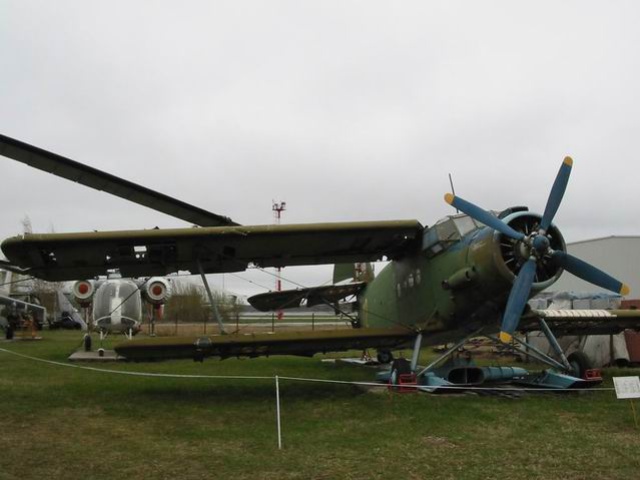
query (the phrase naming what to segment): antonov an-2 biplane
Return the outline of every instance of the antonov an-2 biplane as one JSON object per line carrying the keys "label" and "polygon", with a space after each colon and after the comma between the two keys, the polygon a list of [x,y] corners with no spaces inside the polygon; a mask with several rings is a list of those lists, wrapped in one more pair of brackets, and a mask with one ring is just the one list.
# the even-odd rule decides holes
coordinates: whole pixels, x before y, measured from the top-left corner
{"label": "antonov an-2 biplane", "polygon": [[[622,310],[598,311],[539,311],[528,308],[527,299],[556,282],[564,270],[598,286],[625,296],[628,287],[600,270],[568,254],[561,232],[552,222],[565,192],[572,166],[572,159],[564,158],[542,216],[519,206],[496,212],[489,212],[449,193],[444,200],[463,213],[447,217],[428,228],[416,220],[248,226],[26,143],[0,135],[0,153],[4,156],[98,190],[102,190],[202,227],[56,234],[27,234],[7,239],[0,245],[7,259],[0,266],[50,281],[78,280],[95,277],[117,268],[123,277],[162,276],[182,270],[201,275],[206,283],[205,274],[243,271],[251,266],[280,267],[299,265],[336,264],[390,260],[389,264],[371,281],[261,294],[249,300],[258,309],[265,310],[299,306],[302,302],[335,304],[344,298],[354,298],[352,329],[333,331],[307,331],[267,334],[223,334],[192,338],[160,338],[129,341],[117,347],[118,353],[132,360],[175,358],[287,355],[311,355],[321,352],[374,348],[383,353],[399,348],[412,347],[416,353],[422,346],[462,341],[478,334],[513,344],[513,333],[540,329],[549,334],[552,345],[557,345],[554,335],[601,333],[614,333],[640,326],[640,312]],[[573,368],[560,350],[561,361],[554,364],[568,372]]]}

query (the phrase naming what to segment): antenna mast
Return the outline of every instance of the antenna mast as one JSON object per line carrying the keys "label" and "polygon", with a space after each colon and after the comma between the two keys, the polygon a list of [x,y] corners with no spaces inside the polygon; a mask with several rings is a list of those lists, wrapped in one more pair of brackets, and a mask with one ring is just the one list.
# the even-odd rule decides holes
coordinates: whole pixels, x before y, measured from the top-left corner
{"label": "antenna mast", "polygon": [[[281,221],[282,212],[286,210],[286,202],[276,202],[272,200],[272,210],[274,214],[274,218],[276,225],[280,225]],[[281,271],[281,267],[276,267],[276,291],[278,292],[282,291]],[[277,310],[277,319],[282,320],[284,316],[284,312],[281,310]]]}
{"label": "antenna mast", "polygon": [[[453,182],[451,173],[448,174],[448,175],[451,188],[451,192],[455,197],[455,190]],[[459,213],[459,211],[456,207],[456,213]]]}

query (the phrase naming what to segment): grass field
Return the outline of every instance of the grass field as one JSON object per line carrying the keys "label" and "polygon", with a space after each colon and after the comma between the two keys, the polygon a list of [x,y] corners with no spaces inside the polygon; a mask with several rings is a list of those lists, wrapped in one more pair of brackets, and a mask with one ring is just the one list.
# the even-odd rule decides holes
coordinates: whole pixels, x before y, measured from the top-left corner
{"label": "grass field", "polygon": [[[276,479],[499,479],[634,479],[640,477],[640,431],[634,428],[629,402],[616,400],[613,392],[531,395],[513,399],[468,395],[438,396],[365,392],[353,386],[281,382],[283,450],[277,450],[274,380],[225,380],[134,377],[69,368],[36,362],[0,352],[0,479],[8,479]],[[278,357],[269,359],[206,361],[202,364],[187,361],[99,366],[115,370],[182,374],[282,376],[371,381],[373,370],[324,363],[317,359]],[[81,343],[77,332],[45,332],[43,341],[0,343],[0,348],[61,362]],[[607,385],[611,385],[610,375],[638,375],[639,370],[607,371]]]}

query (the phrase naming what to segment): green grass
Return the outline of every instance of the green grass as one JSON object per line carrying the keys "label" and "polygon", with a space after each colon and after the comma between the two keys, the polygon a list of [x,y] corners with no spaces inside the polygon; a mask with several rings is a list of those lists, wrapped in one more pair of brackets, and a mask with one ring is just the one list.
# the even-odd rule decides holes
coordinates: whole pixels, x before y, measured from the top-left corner
{"label": "green grass", "polygon": [[[384,479],[483,479],[487,478],[604,479],[636,479],[640,470],[640,431],[634,428],[629,402],[616,400],[612,392],[534,395],[511,399],[467,395],[433,396],[418,394],[367,393],[353,386],[281,382],[283,451],[277,451],[274,381],[227,380],[132,377],[43,364],[0,352],[0,479],[103,479],[118,478],[141,479]],[[245,360],[207,360],[202,364],[185,361],[107,365],[109,369],[183,374],[283,376],[370,381],[374,373],[371,369],[323,363],[318,359],[276,358]],[[61,362],[81,343],[78,332],[44,332],[44,341],[0,343],[1,348]],[[639,375],[638,369],[609,371],[608,375]]]}

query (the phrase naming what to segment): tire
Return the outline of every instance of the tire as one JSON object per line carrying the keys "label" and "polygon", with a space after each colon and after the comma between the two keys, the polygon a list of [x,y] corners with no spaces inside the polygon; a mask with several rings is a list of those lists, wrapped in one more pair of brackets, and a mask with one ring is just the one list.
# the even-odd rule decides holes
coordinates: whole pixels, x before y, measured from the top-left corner
{"label": "tire", "polygon": [[90,335],[89,334],[85,334],[83,341],[84,351],[86,352],[90,352],[92,348],[92,339]]}
{"label": "tire", "polygon": [[382,364],[387,364],[391,363],[394,359],[392,352],[388,350],[379,350],[377,353],[377,361]]}
{"label": "tire", "polygon": [[568,356],[568,360],[573,369],[572,373],[579,378],[584,378],[585,371],[593,368],[591,363],[587,356],[581,351],[577,351]]}

